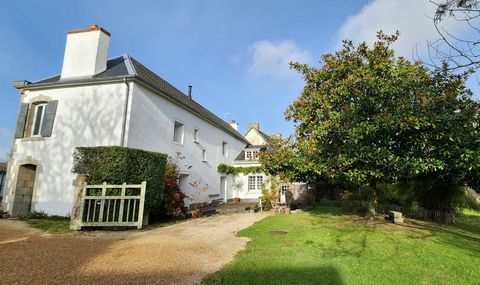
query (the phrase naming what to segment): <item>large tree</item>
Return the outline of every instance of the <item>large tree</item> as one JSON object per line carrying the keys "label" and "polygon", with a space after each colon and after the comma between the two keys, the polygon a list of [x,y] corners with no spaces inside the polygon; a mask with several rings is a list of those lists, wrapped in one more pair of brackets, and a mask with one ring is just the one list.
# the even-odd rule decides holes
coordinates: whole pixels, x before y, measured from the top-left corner
{"label": "large tree", "polygon": [[467,74],[455,75],[449,73],[446,66],[434,72],[425,67],[419,62],[411,62],[401,57],[396,57],[390,46],[397,38],[399,34],[388,36],[379,31],[377,42],[370,48],[365,42],[356,46],[350,41],[344,41],[343,49],[333,54],[329,53],[322,56],[321,67],[317,68],[295,62],[291,66],[303,75],[305,86],[301,96],[295,100],[286,112],[286,117],[295,123],[294,147],[298,157],[295,164],[300,172],[309,172],[319,176],[355,184],[370,195],[369,214],[375,216],[376,198],[381,185],[422,176],[435,176],[451,183],[466,183],[479,168],[478,103],[470,98],[472,94],[464,85]]}

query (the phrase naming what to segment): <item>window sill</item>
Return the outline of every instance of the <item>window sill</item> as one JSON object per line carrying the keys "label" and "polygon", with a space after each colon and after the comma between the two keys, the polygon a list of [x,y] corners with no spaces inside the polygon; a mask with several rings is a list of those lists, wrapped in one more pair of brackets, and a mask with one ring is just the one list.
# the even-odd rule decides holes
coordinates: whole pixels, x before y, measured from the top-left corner
{"label": "window sill", "polygon": [[177,142],[173,141],[172,140],[172,144],[179,145],[179,146],[183,146],[185,144]]}
{"label": "window sill", "polygon": [[36,141],[44,141],[45,139],[45,137],[37,136],[33,136],[35,137],[20,138],[21,142]]}

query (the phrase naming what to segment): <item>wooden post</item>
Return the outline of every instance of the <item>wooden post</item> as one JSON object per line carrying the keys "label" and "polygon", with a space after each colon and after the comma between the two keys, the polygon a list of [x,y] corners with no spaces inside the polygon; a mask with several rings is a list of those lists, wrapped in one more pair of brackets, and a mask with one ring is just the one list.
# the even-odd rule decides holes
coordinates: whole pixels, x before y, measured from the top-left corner
{"label": "wooden post", "polygon": [[138,223],[137,228],[140,229],[141,229],[143,225],[144,207],[145,201],[146,185],[146,181],[143,181],[141,184],[141,188],[140,199],[139,208]]}
{"label": "wooden post", "polygon": [[126,188],[126,184],[125,181],[122,185],[121,190],[121,195],[122,197],[120,201],[119,215],[119,219],[118,222],[123,222],[123,217],[124,203],[124,199]]}
{"label": "wooden post", "polygon": [[100,203],[101,201],[100,207],[99,222],[103,222],[103,220],[104,204],[106,193],[106,187],[107,183],[105,182],[101,185],[103,185],[102,190],[101,196],[100,199]]}

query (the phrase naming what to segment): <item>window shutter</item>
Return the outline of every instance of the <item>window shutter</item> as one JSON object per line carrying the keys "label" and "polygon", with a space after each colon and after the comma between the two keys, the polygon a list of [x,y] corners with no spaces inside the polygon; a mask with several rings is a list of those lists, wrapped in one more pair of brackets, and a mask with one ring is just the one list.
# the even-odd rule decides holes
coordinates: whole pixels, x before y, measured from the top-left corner
{"label": "window shutter", "polygon": [[52,135],[52,131],[53,129],[55,116],[58,103],[58,100],[51,100],[53,101],[49,101],[46,107],[44,115],[41,133],[42,138],[43,137],[49,137]]}
{"label": "window shutter", "polygon": [[27,116],[29,104],[27,103],[22,103],[20,107],[20,110],[18,115],[16,129],[15,134],[15,138],[22,138],[24,133]]}

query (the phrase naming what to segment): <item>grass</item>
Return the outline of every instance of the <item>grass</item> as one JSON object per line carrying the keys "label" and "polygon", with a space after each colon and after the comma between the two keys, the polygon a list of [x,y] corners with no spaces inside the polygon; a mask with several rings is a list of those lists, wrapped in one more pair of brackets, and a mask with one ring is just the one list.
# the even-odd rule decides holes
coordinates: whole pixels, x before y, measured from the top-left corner
{"label": "grass", "polygon": [[[469,215],[459,217],[455,226],[447,226],[417,221],[411,221],[404,225],[395,225],[386,223],[382,220],[368,221],[361,217],[344,213],[338,208],[321,206],[310,212],[286,216],[282,215],[269,217],[238,233],[238,235],[251,238],[247,248],[236,255],[235,260],[216,273],[204,279],[201,284],[390,284],[480,284],[480,217]],[[275,230],[289,232],[283,235],[269,233]]]}
{"label": "grass", "polygon": [[48,217],[36,218],[26,217],[22,219],[22,220],[33,227],[41,230],[51,234],[63,234],[68,233],[73,231],[69,229],[70,220],[69,218],[57,217],[52,218]]}
{"label": "grass", "polygon": [[480,216],[480,210],[471,209],[467,208],[463,208],[465,209],[462,209],[462,213],[465,215],[476,216]]}

